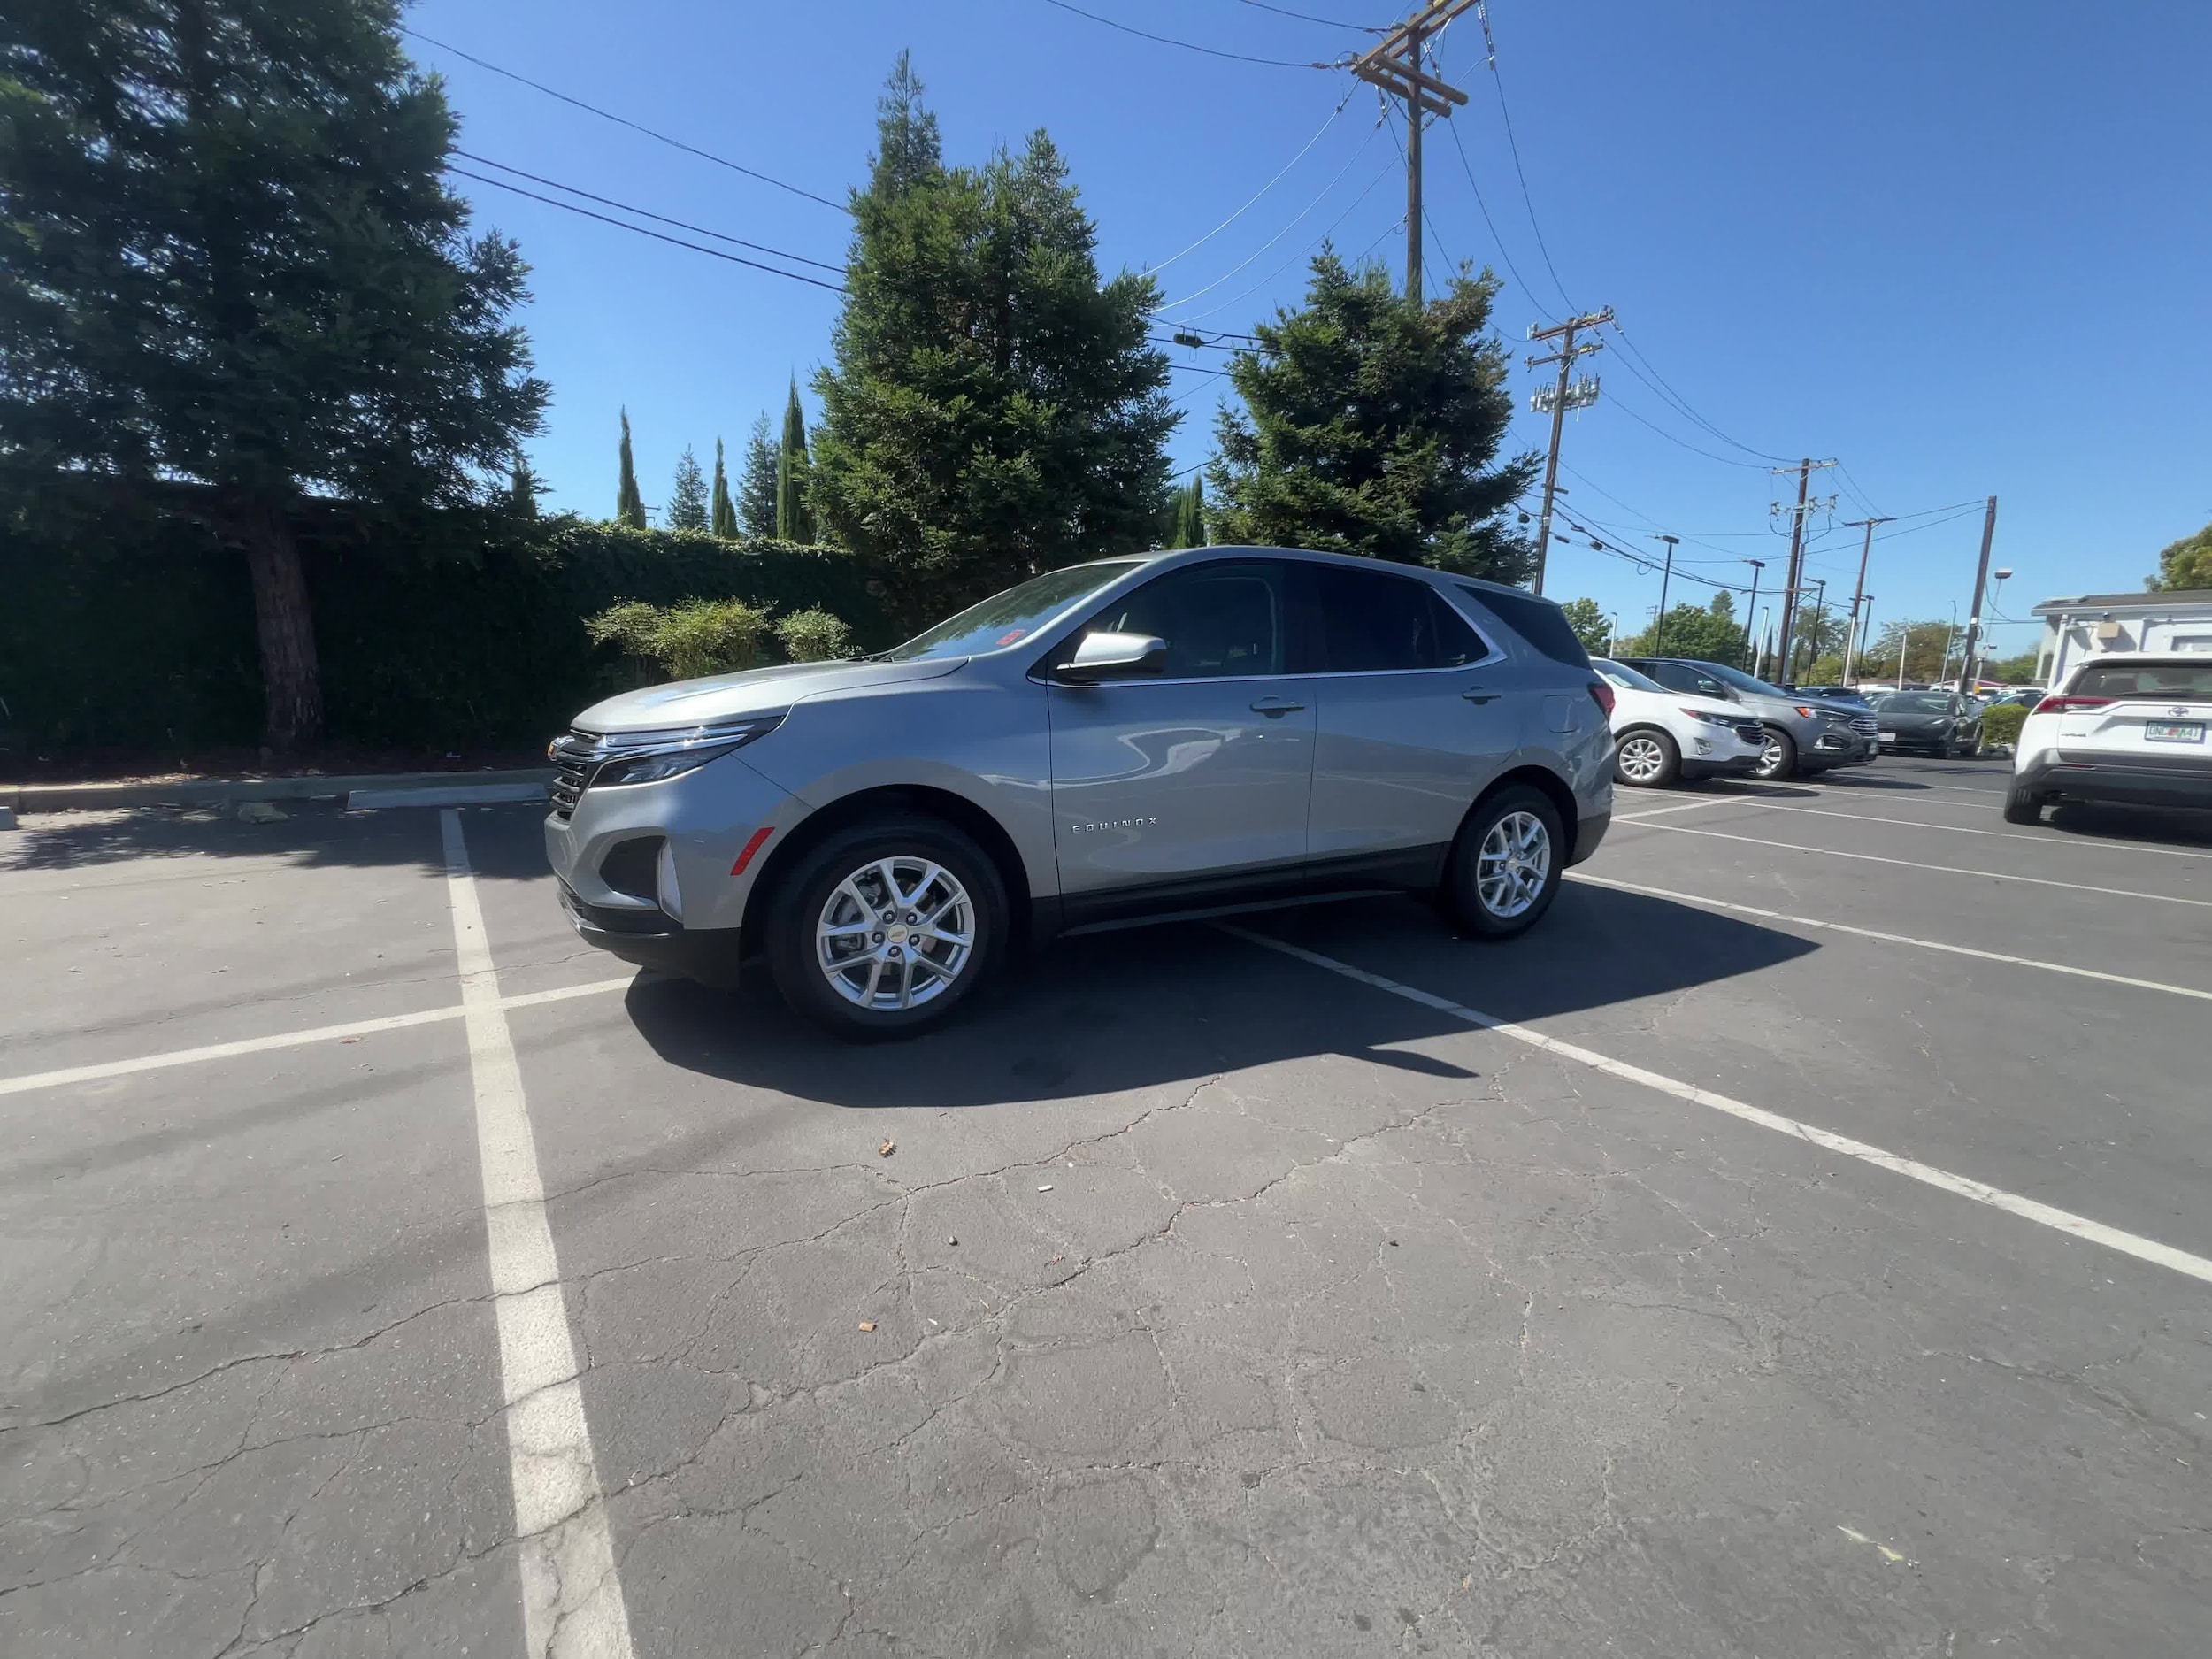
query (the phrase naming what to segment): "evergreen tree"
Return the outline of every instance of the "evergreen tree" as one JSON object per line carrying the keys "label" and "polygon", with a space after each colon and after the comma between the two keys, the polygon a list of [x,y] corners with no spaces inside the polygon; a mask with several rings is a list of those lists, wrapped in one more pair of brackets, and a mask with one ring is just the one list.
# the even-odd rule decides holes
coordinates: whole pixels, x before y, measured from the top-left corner
{"label": "evergreen tree", "polygon": [[807,501],[810,469],[803,412],[794,379],[790,384],[778,457],[775,534],[780,540],[808,544],[814,540],[812,519]]}
{"label": "evergreen tree", "polygon": [[621,411],[616,522],[637,528],[647,527],[647,514],[636,480],[631,433],[626,408]]}
{"label": "evergreen tree", "polygon": [[733,539],[739,534],[736,511],[729,490],[723,441],[718,435],[716,442],[710,527],[712,534],[720,538]]}
{"label": "evergreen tree", "polygon": [[[1735,622],[1732,594],[1721,589],[1705,607],[1685,602],[1669,609],[1662,629],[1658,622],[1624,644],[1624,653],[1684,657],[1730,664],[1746,660],[1745,632]],[[1804,615],[1809,630],[1814,618],[1809,609]]]}
{"label": "evergreen tree", "polygon": [[1504,581],[1525,581],[1533,571],[1532,547],[1502,518],[1537,473],[1534,456],[1496,461],[1513,412],[1503,348],[1484,334],[1498,286],[1493,277],[1456,276],[1444,294],[1425,303],[1403,297],[1379,263],[1352,271],[1326,246],[1315,258],[1304,307],[1255,326],[1258,347],[1234,357],[1229,372],[1246,409],[1223,409],[1217,420],[1217,455],[1208,469],[1217,499],[1211,527],[1221,542],[1303,547],[1424,564]]}
{"label": "evergreen tree", "polygon": [[758,416],[748,441],[738,498],[738,518],[744,534],[757,537],[772,537],[776,534],[778,451],[772,440],[769,416],[764,411]]}
{"label": "evergreen tree", "polygon": [[1594,656],[1608,655],[1611,641],[1609,618],[1594,598],[1581,597],[1565,603],[1562,607],[1563,613],[1586,651]]}
{"label": "evergreen tree", "polygon": [[705,477],[690,446],[687,445],[676,466],[671,496],[664,518],[667,529],[703,531],[709,528],[709,500]]}
{"label": "evergreen tree", "polygon": [[538,497],[543,493],[546,487],[526,455],[518,448],[513,454],[505,504],[509,512],[516,518],[533,518],[538,517]]}
{"label": "evergreen tree", "polygon": [[437,79],[416,73],[401,47],[396,0],[134,0],[123,5],[26,3],[9,6],[0,41],[0,465],[54,499],[82,489],[204,521],[243,557],[254,596],[267,742],[280,749],[316,740],[323,719],[315,633],[293,515],[311,495],[363,518],[501,498],[517,442],[537,430],[546,395],[510,312],[526,296],[526,268],[512,242],[467,234],[467,205],[446,188],[442,168],[457,127]]}
{"label": "evergreen tree", "polygon": [[1163,442],[1178,418],[1165,394],[1167,359],[1148,342],[1148,314],[1160,301],[1152,279],[1127,273],[1101,280],[1094,230],[1057,152],[1041,131],[1017,156],[1002,152],[979,169],[948,168],[918,82],[902,54],[879,106],[879,140],[867,187],[852,197],[856,225],[833,364],[816,377],[824,417],[816,434],[811,503],[828,538],[885,561],[892,603],[904,623],[927,622],[1041,570],[1153,544],[1169,481]]}
{"label": "evergreen tree", "polygon": [[1171,496],[1163,545],[1171,549],[1208,546],[1205,521],[1202,477],[1194,474],[1187,485],[1175,490]]}
{"label": "evergreen tree", "polygon": [[2208,525],[2193,535],[2175,541],[2161,551],[2159,573],[2146,580],[2147,590],[2170,591],[2212,589],[2212,525]]}

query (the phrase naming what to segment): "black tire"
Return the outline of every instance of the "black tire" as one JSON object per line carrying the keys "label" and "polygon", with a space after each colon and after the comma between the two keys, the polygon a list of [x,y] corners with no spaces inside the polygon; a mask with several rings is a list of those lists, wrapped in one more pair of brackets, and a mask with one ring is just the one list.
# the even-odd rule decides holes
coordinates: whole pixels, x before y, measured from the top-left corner
{"label": "black tire", "polygon": [[1762,781],[1781,781],[1794,776],[1798,770],[1798,748],[1788,733],[1774,727],[1765,727],[1765,747],[1760,762],[1748,775]]}
{"label": "black tire", "polygon": [[[865,1041],[913,1035],[947,1021],[991,978],[1008,953],[1010,910],[1002,880],[992,860],[961,830],[936,818],[903,815],[869,820],[836,833],[804,855],[780,881],[769,911],[765,952],[778,990],[790,1008],[843,1039]],[[933,863],[964,892],[970,926],[964,956],[933,933],[917,947],[900,940],[909,913],[892,910],[893,920],[844,946],[817,939],[833,900],[849,879],[856,884],[840,905],[866,921],[866,911],[855,910],[855,895],[867,895],[872,909],[886,896],[878,865],[888,865],[893,880],[921,879]],[[903,1007],[862,1004],[871,959],[894,952],[899,960],[878,964],[879,975],[895,972],[907,995],[923,999]],[[856,949],[853,968],[841,977],[853,995],[841,995],[818,952]],[[949,896],[950,887],[935,883],[910,895],[926,903]],[[953,972],[918,975],[915,957],[949,964]],[[879,996],[899,995],[887,978]]]}
{"label": "black tire", "polygon": [[[1448,864],[1444,895],[1449,914],[1463,932],[1478,940],[1506,940],[1525,933],[1545,914],[1556,894],[1570,852],[1558,810],[1548,795],[1532,786],[1510,785],[1479,801],[1460,830]],[[1483,848],[1493,833],[1519,813],[1540,824],[1547,858],[1539,887],[1524,905],[1509,910],[1483,896]],[[1494,896],[1513,903],[1515,896],[1509,888],[1494,890]]]}
{"label": "black tire", "polygon": [[2044,802],[2040,795],[2024,787],[2016,781],[2008,786],[2002,810],[2004,820],[2012,825],[2038,825],[2041,823]]}
{"label": "black tire", "polygon": [[[1656,788],[1672,787],[1680,777],[1680,757],[1678,747],[1670,734],[1656,726],[1635,726],[1621,733],[1617,741],[1615,772],[1617,781],[1627,787]],[[1652,756],[1652,770],[1647,770],[1642,761],[1647,754]],[[1631,775],[1631,762],[1645,775]]]}

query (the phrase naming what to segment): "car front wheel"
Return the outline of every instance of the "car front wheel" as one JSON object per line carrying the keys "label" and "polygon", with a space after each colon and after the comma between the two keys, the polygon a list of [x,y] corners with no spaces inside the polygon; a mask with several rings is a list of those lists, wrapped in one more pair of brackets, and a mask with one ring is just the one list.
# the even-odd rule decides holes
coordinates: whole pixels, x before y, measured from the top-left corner
{"label": "car front wheel", "polygon": [[1661,730],[1638,726],[1622,734],[1616,747],[1616,778],[1621,784],[1641,787],[1660,787],[1673,784],[1679,773],[1679,749],[1670,736]]}
{"label": "car front wheel", "polygon": [[1502,940],[1517,936],[1534,925],[1549,907],[1560,884],[1568,851],[1560,814],[1549,798],[1532,786],[1508,786],[1481,803],[1467,821],[1455,844],[1447,875],[1447,896],[1453,917],[1465,932],[1479,939]]}
{"label": "car front wheel", "polygon": [[1763,780],[1780,780],[1789,779],[1797,771],[1797,748],[1788,734],[1773,728],[1765,728],[1760,761],[1751,771],[1750,776]]}
{"label": "car front wheel", "polygon": [[946,1021],[991,975],[1006,951],[1009,906],[996,868],[972,839],[948,823],[919,817],[878,819],[839,832],[803,856],[780,884],[770,913],[767,955],[778,989],[792,1009],[847,1040],[866,1041],[912,1034]]}

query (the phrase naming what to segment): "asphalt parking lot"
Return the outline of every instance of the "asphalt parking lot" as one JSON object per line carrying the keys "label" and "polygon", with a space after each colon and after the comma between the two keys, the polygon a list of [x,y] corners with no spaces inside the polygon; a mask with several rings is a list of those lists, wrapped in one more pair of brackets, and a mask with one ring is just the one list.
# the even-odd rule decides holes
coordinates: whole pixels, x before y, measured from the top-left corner
{"label": "asphalt parking lot", "polygon": [[2202,1656],[2212,1636],[2212,824],[2067,808],[2036,830],[2001,822],[2002,763],[1891,761],[1830,780],[1621,795],[1622,821],[1535,934],[1503,949],[1463,943],[1413,902],[1358,902],[1064,941],[951,1031],[907,1044],[846,1049],[796,1027],[773,1003],[634,975],[576,943],[556,910],[531,809],[293,813],[274,824],[163,813],[37,817],[0,843],[0,1644],[18,1655],[1494,1655]]}

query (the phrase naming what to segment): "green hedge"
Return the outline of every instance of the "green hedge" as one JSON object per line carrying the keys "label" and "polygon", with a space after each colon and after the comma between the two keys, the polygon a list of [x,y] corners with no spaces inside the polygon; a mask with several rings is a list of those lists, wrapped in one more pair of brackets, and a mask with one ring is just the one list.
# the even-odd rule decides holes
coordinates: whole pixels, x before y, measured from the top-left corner
{"label": "green hedge", "polygon": [[[412,748],[534,746],[595,698],[635,682],[635,668],[587,641],[582,620],[626,598],[665,604],[689,597],[741,598],[781,616],[818,608],[845,620],[862,650],[893,643],[893,628],[867,567],[847,552],[768,541],[726,541],[703,533],[638,530],[565,517],[526,523],[453,512],[403,531],[303,526],[330,739]],[[186,521],[113,516],[74,522],[66,534],[42,534],[20,515],[0,526],[0,722],[36,746],[196,747],[254,743],[262,710],[250,593],[242,559]]]}
{"label": "green hedge", "polygon": [[2030,711],[2026,706],[2017,703],[1993,705],[1984,711],[1981,720],[1981,744],[1985,749],[2003,745],[2016,744],[2022,726]]}

